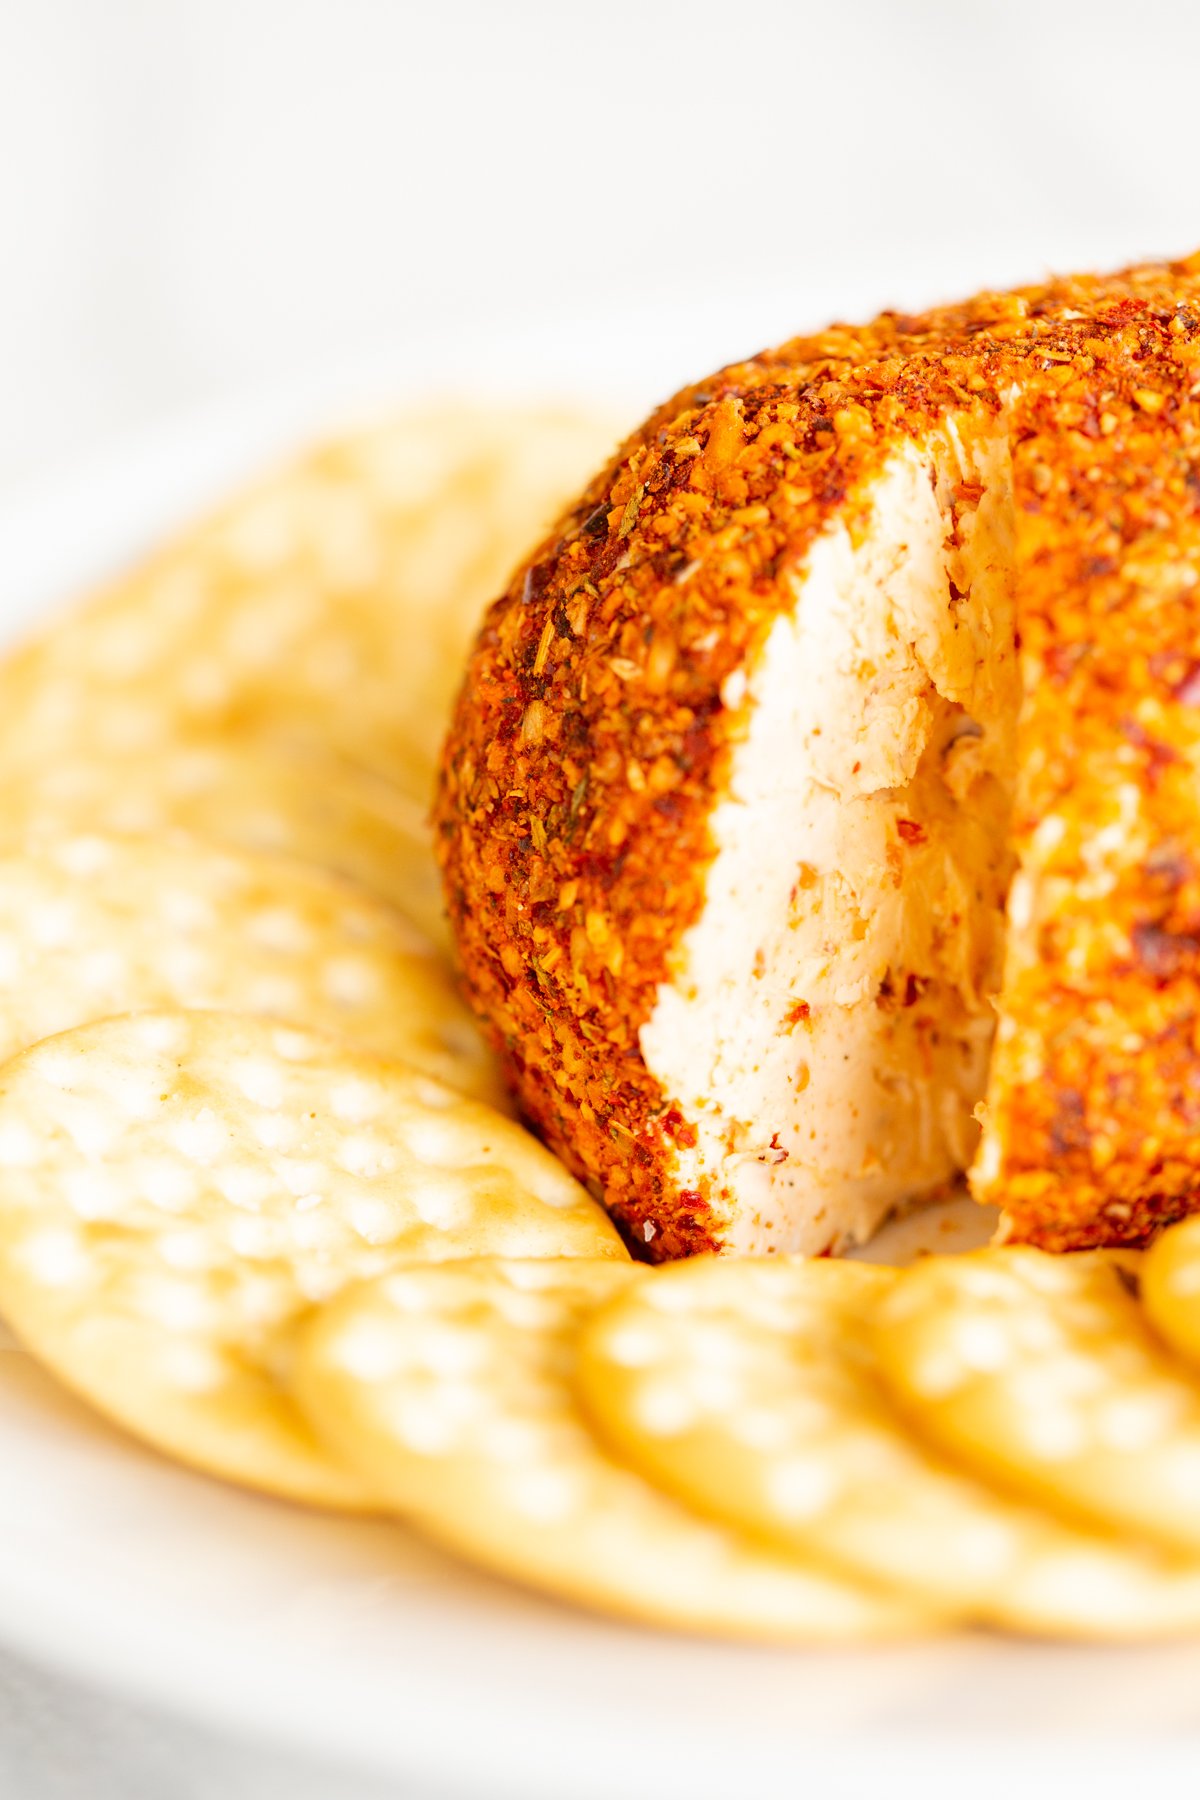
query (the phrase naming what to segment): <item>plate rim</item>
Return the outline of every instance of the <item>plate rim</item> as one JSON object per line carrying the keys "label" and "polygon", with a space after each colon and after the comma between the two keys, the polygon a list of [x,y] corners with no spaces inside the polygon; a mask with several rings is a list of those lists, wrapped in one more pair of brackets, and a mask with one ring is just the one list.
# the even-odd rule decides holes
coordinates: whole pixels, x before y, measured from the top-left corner
{"label": "plate rim", "polygon": [[[0,502],[0,559],[8,589],[0,606],[0,641],[7,643],[53,596],[102,578],[113,556],[132,553],[273,457],[363,415],[362,398],[369,389],[374,413],[448,391],[424,378],[430,359],[422,349],[363,365],[351,381],[343,371],[302,386],[286,383],[215,407],[193,408],[95,451],[72,468],[32,481]],[[333,1760],[464,1792],[519,1793],[524,1800],[563,1800],[562,1730],[534,1744],[499,1694],[473,1697],[478,1732],[448,1732],[444,1700],[418,1669],[402,1710],[406,1737],[398,1759],[382,1741],[353,1746],[323,1708],[283,1701],[248,1677],[223,1682],[195,1646],[188,1664],[194,1679],[181,1690],[180,1665],[157,1640],[140,1641],[132,1613],[119,1640],[98,1641],[83,1612],[49,1603],[30,1571],[18,1582],[10,1559],[0,1556],[0,1641],[39,1664],[103,1691],[260,1742],[315,1751]],[[620,1732],[590,1732],[586,1765],[576,1768],[571,1800],[610,1794],[637,1757],[639,1779],[661,1799],[724,1794],[733,1776],[767,1795],[790,1783],[774,1748],[737,1741],[708,1720],[703,1762],[676,1756],[672,1743],[630,1715]],[[940,1724],[927,1731],[875,1730],[869,1743],[810,1736],[803,1745],[803,1775],[837,1793],[860,1795],[867,1780],[887,1779],[894,1792],[900,1766],[908,1766],[914,1793],[958,1795],[968,1774],[980,1796],[979,1732],[956,1752],[953,1731]],[[997,1794],[1046,1765],[1045,1746],[1016,1732],[989,1750]],[[1082,1758],[1078,1741],[1071,1739],[1072,1772],[1087,1770],[1092,1794],[1128,1792],[1129,1772],[1118,1755]],[[1022,1648],[967,1635],[943,1641],[956,1654],[993,1661]],[[754,1651],[795,1660],[828,1654],[844,1659],[849,1681],[857,1652]],[[519,394],[533,402],[563,387],[553,379],[520,383]],[[584,401],[613,398],[603,376],[574,390]],[[1150,1751],[1168,1752],[1141,1733],[1136,1765],[1144,1781]],[[516,397],[517,385],[501,381],[489,389],[495,398]],[[664,1646],[695,1641],[655,1633]],[[587,1730],[586,1707],[568,1729]],[[492,339],[483,356],[505,359]],[[198,1696],[195,1672],[206,1669]]]}

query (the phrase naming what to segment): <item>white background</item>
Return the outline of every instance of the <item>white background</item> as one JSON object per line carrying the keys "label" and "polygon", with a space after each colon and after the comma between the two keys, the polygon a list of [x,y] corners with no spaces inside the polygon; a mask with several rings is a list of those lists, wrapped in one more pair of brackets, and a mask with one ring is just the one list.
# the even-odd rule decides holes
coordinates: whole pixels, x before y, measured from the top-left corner
{"label": "white background", "polygon": [[[721,359],[825,318],[1038,276],[1046,270],[1187,249],[1200,242],[1200,6],[1172,0],[1079,4],[1042,0],[590,0],[0,0],[0,489],[79,459],[131,426],[383,348],[419,346],[430,330],[566,330],[581,369],[595,340],[637,339],[636,354],[664,389],[694,370],[683,355]],[[429,385],[448,379],[440,357]]]}
{"label": "white background", "polygon": [[[0,505],[28,494],[64,479],[74,465],[102,469],[108,446],[163,419],[398,356],[433,390],[456,384],[448,343],[525,342],[556,341],[558,378],[568,387],[627,356],[649,398],[702,368],[830,317],[924,302],[1067,269],[1200,246],[1200,2],[1057,3],[1053,0],[773,0],[590,0],[39,0],[0,0]],[[300,1796],[342,1800],[358,1787],[250,1754],[43,1679],[0,1657],[0,1787],[15,1800]],[[480,358],[464,350],[460,382]]]}

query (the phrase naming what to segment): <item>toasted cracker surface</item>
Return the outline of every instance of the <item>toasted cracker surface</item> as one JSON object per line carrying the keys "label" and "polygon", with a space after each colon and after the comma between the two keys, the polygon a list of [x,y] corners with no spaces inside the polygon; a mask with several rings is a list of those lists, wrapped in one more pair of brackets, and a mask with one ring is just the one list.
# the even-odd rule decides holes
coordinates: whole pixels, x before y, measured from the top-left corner
{"label": "toasted cracker surface", "polygon": [[823,1260],[698,1258],[621,1290],[583,1326],[577,1379],[586,1408],[603,1434],[653,1481],[704,1512],[803,1556],[822,1559],[963,1617],[1040,1635],[1134,1639],[1193,1629],[1200,1623],[1200,1568],[1103,1534],[1080,1531],[969,1476],[927,1448],[889,1401],[874,1365],[870,1321],[882,1297],[907,1277],[897,1272]]}
{"label": "toasted cracker surface", "polygon": [[501,1107],[507,1103],[498,1068],[456,994],[451,974],[430,942],[398,911],[354,886],[297,861],[219,847],[189,837],[121,837],[93,835],[44,839],[0,856],[0,1059],[45,1037],[108,1014],[168,1007],[243,1010],[338,1033],[368,1049],[409,1060],[424,1072]]}
{"label": "toasted cracker surface", "polygon": [[1200,1552],[1200,1388],[1154,1337],[1129,1289],[1129,1271],[1098,1252],[1062,1258],[1021,1247],[983,1251],[958,1258],[930,1258],[910,1269],[874,1315],[878,1366],[890,1391],[921,1431],[955,1459],[1054,1510],[1185,1553]]}
{"label": "toasted cracker surface", "polygon": [[600,1450],[576,1409],[569,1378],[574,1333],[589,1310],[640,1277],[634,1265],[504,1262],[408,1270],[350,1292],[312,1322],[297,1364],[296,1389],[313,1419],[374,1490],[436,1539],[487,1568],[557,1596],[653,1624],[763,1639],[814,1641],[880,1636],[917,1628],[926,1619],[921,1609],[765,1548],[736,1532],[692,1516]]}
{"label": "toasted cracker surface", "polygon": [[362,1505],[364,1488],[317,1446],[287,1397],[284,1382],[296,1323],[347,1284],[414,1258],[452,1258],[490,1252],[625,1259],[610,1222],[543,1148],[507,1119],[404,1066],[293,1028],[239,1015],[161,1013],[109,1020],[46,1040],[0,1072],[0,1310],[19,1336],[61,1378],[119,1423],[186,1462],[245,1483],[327,1505]]}

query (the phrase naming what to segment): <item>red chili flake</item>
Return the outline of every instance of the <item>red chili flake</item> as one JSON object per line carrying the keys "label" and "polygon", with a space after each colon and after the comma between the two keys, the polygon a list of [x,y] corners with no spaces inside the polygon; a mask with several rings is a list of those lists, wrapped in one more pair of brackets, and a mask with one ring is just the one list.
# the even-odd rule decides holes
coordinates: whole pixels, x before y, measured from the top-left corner
{"label": "red chili flake", "polygon": [[1170,746],[1151,735],[1137,720],[1125,718],[1121,722],[1122,730],[1129,741],[1142,751],[1145,757],[1147,778],[1152,786],[1156,786],[1166,768],[1184,761],[1179,753]]}
{"label": "red chili flake", "polygon": [[686,1121],[678,1108],[672,1107],[663,1117],[661,1122],[664,1132],[683,1148],[694,1148],[697,1142],[697,1132],[695,1127]]}
{"label": "red chili flake", "polygon": [[1140,963],[1152,977],[1167,982],[1195,969],[1200,958],[1200,939],[1188,933],[1172,932],[1152,922],[1134,923],[1130,936],[1135,961]]}
{"label": "red chili flake", "polygon": [[925,829],[919,822],[900,817],[897,821],[897,829],[900,836],[906,843],[916,845],[926,841],[927,834]]}

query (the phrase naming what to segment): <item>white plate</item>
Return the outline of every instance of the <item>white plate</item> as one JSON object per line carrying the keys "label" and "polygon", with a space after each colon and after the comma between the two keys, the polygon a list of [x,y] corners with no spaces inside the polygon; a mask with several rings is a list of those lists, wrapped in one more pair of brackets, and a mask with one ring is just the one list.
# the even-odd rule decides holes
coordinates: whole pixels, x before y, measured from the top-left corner
{"label": "white plate", "polygon": [[[0,1348],[0,1642],[129,1697],[377,1770],[438,1793],[543,1800],[668,1800],[800,1792],[859,1797],[875,1786],[928,1799],[1053,1791],[1064,1781],[1096,1798],[1171,1777],[1200,1749],[1200,1646],[1092,1652],[964,1635],[905,1647],[834,1653],[756,1651],[627,1628],[545,1603],[453,1564],[394,1526],[336,1521],[251,1497],[175,1468],[107,1428],[55,1387],[16,1347]],[[147,439],[0,514],[0,632],[9,633],[49,598],[96,574],[323,413],[342,409],[314,389],[269,400]],[[611,403],[615,382],[639,406],[680,372],[628,381],[628,346],[611,344],[607,370],[575,346],[576,362]],[[479,359],[533,370],[543,391],[573,355],[498,358],[494,344]],[[413,371],[393,368],[359,383],[356,397],[413,388]],[[939,1248],[960,1240],[935,1222],[919,1227]]]}

